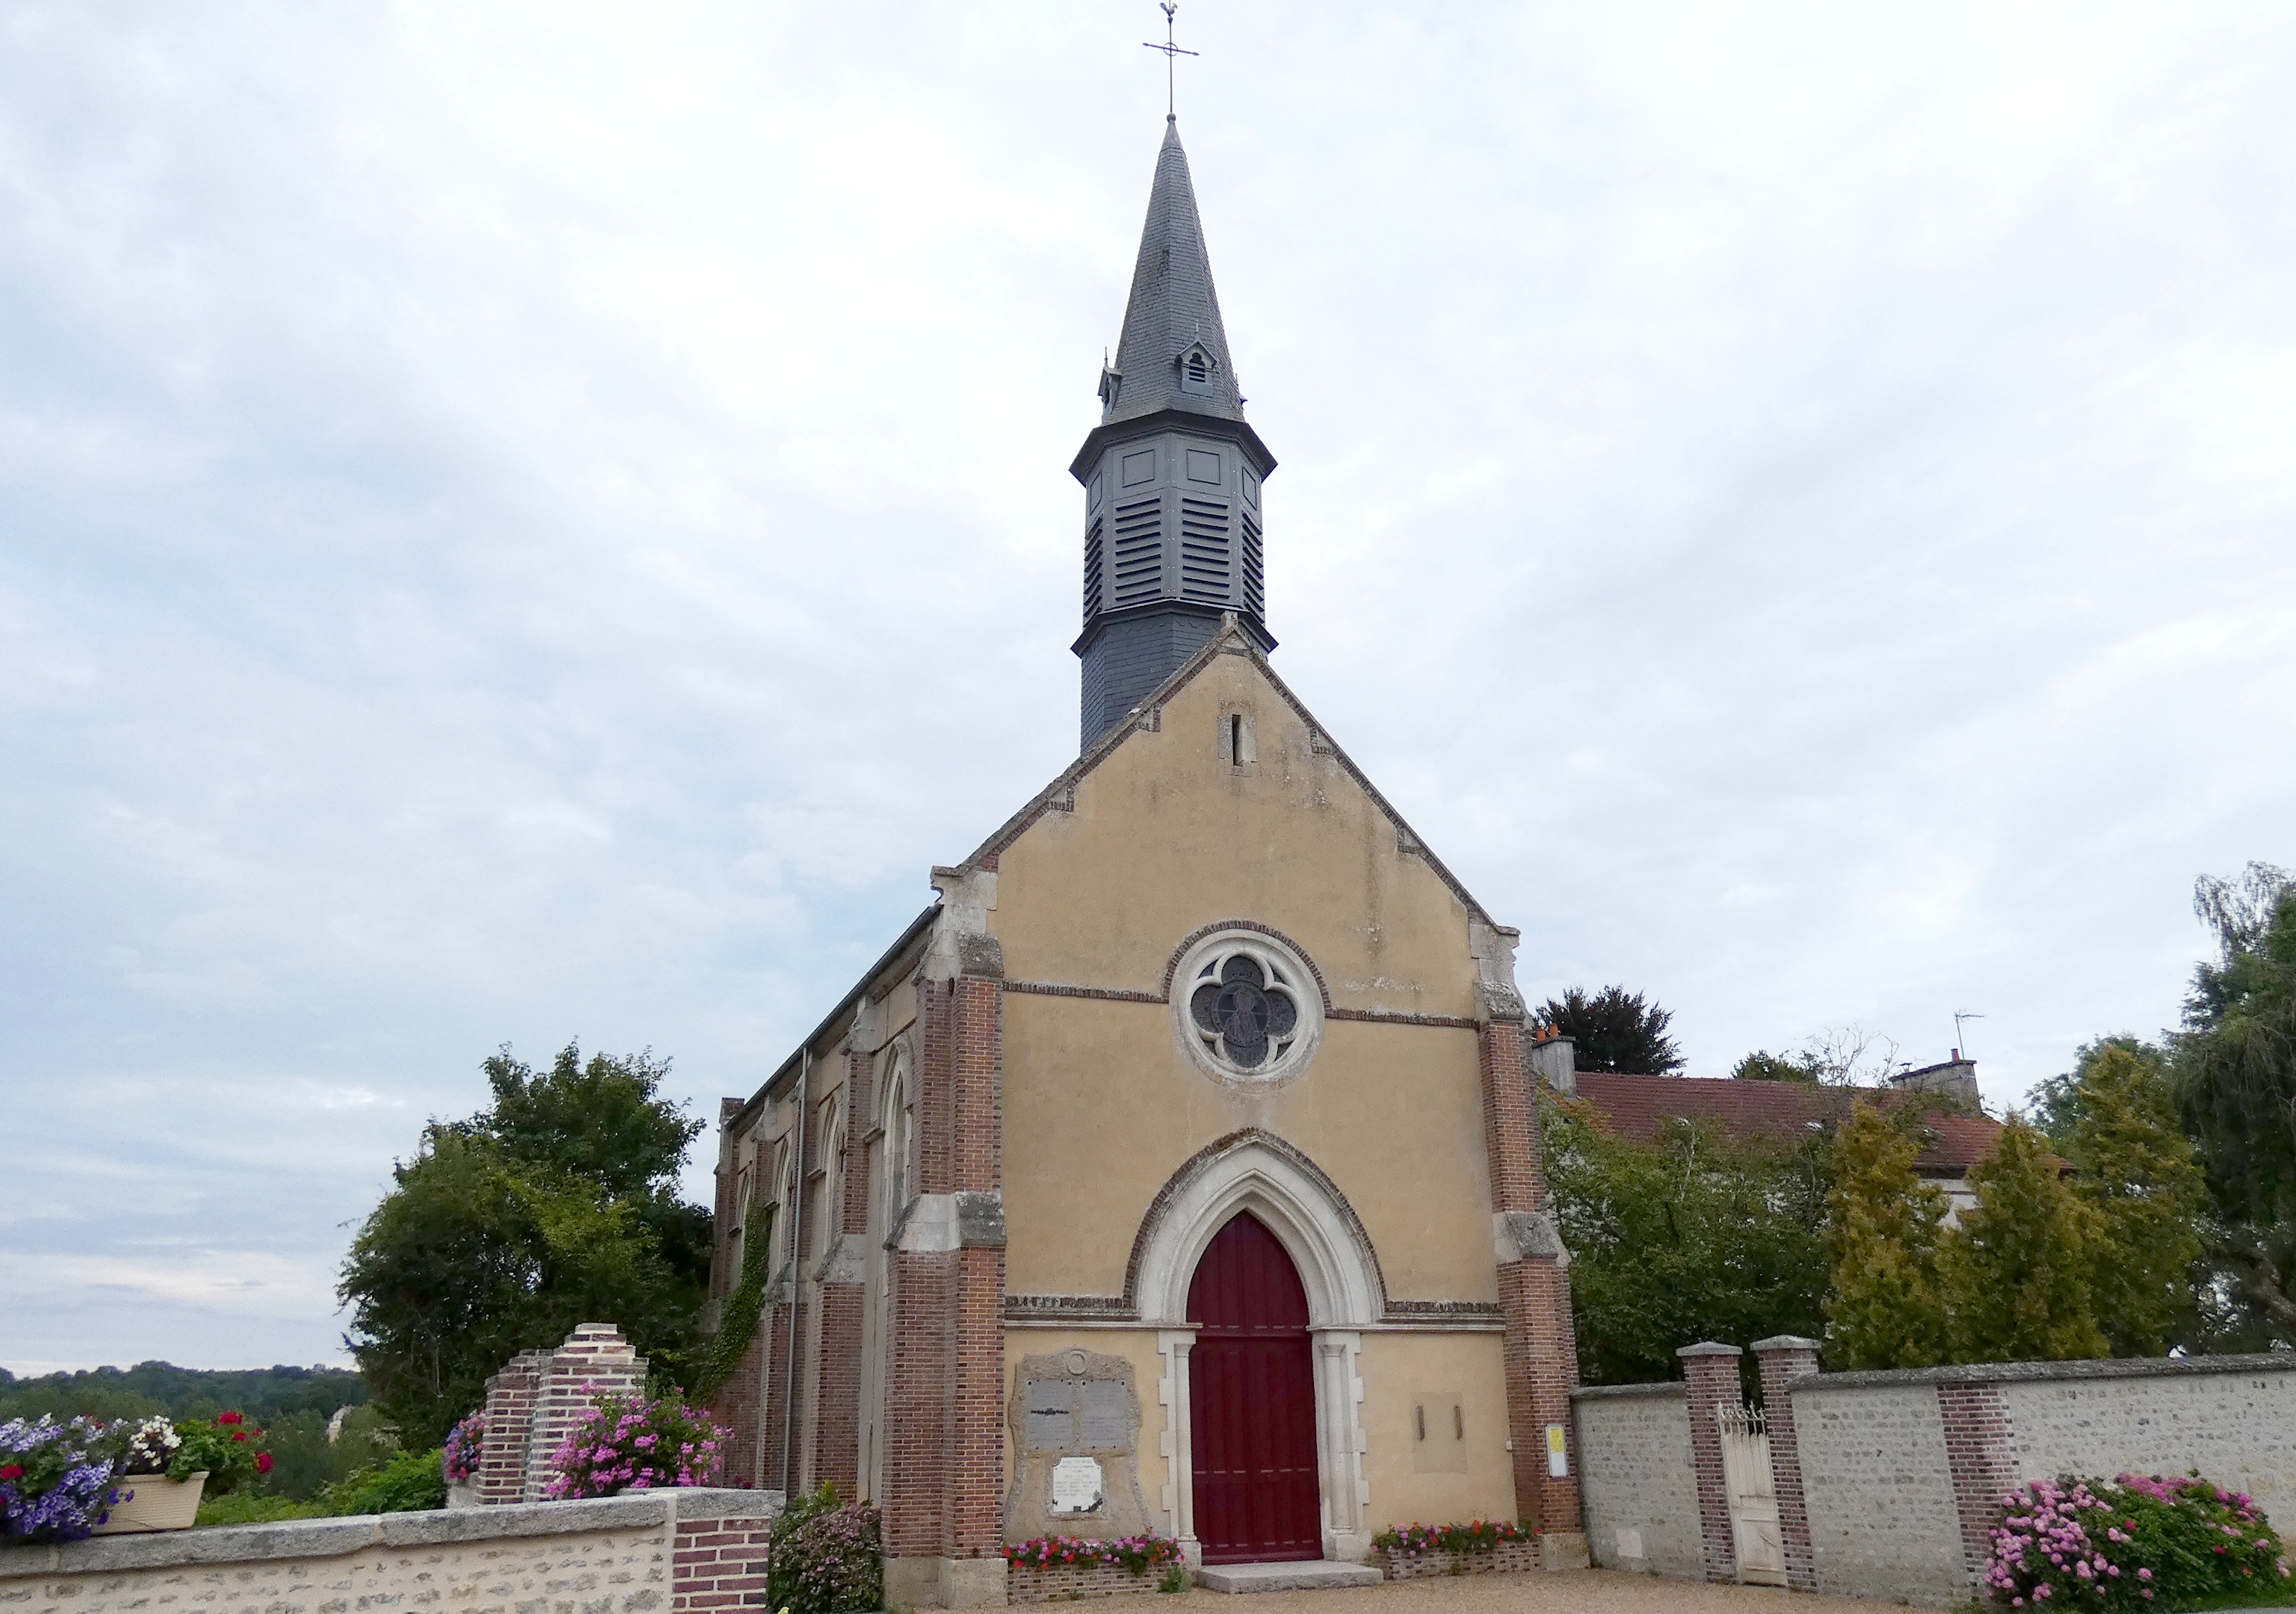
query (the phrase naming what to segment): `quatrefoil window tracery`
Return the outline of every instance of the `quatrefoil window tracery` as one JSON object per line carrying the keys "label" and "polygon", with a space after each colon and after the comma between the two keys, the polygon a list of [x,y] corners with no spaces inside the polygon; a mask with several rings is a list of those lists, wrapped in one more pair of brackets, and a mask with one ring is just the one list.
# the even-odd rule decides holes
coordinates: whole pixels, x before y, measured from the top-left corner
{"label": "quatrefoil window tracery", "polygon": [[1247,1077],[1270,1077],[1292,1061],[1312,1024],[1303,970],[1267,946],[1232,938],[1192,959],[1186,1004],[1187,1027],[1199,1051],[1217,1069]]}

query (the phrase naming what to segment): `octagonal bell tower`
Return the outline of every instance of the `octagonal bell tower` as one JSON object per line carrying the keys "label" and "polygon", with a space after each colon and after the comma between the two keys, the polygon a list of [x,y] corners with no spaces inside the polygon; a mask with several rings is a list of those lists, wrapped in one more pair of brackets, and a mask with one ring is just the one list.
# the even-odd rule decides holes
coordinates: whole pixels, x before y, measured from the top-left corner
{"label": "octagonal bell tower", "polygon": [[1088,749],[1210,639],[1230,610],[1265,652],[1276,643],[1265,627],[1262,486],[1276,463],[1246,420],[1217,299],[1186,158],[1174,119],[1168,118],[1116,359],[1101,375],[1102,422],[1086,438],[1070,469],[1086,493],[1082,633],[1072,647],[1083,661],[1080,749]]}

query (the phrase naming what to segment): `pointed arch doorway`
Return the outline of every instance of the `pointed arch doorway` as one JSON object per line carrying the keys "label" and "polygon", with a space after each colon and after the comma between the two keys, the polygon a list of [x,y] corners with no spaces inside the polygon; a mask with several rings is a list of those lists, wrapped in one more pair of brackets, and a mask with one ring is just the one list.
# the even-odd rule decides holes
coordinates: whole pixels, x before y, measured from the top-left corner
{"label": "pointed arch doorway", "polygon": [[1313,1348],[1306,1290],[1289,1253],[1272,1232],[1248,1211],[1239,1211],[1222,1226],[1205,1249],[1191,1281],[1187,1315],[1196,1335],[1188,1362],[1194,1533],[1208,1563],[1311,1560],[1323,1557]]}

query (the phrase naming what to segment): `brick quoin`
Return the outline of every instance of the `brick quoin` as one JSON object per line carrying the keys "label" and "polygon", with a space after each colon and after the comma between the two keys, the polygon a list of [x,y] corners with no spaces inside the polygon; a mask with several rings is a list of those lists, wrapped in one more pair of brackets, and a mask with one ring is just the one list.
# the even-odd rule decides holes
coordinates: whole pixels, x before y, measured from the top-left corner
{"label": "brick quoin", "polygon": [[1789,1387],[1793,1381],[1817,1372],[1817,1353],[1815,1342],[1786,1336],[1755,1342],[1769,1446],[1774,1491],[1778,1509],[1785,1569],[1791,1590],[1815,1591],[1814,1554],[1803,1476],[1800,1461],[1795,1407]]}
{"label": "brick quoin", "polygon": [[[1550,1425],[1571,1429],[1570,1393],[1578,1381],[1567,1267],[1550,1257],[1500,1262],[1496,1274],[1503,1323],[1503,1356],[1517,1515],[1546,1532],[1576,1532],[1582,1528],[1575,1454],[1565,1477],[1549,1473],[1546,1430]],[[1491,1019],[1478,1026],[1478,1052],[1492,1209],[1503,1213],[1535,1213],[1542,1209],[1545,1196],[1535,1097],[1522,1024],[1515,1019]]]}
{"label": "brick quoin", "polygon": [[2005,1495],[2018,1486],[2013,1452],[2013,1429],[1997,1385],[1938,1384],[1936,1390],[1964,1550],[1964,1566],[1973,1587],[1980,1581],[1991,1551],[1990,1533]]}
{"label": "brick quoin", "polygon": [[1737,1366],[1742,1352],[1736,1347],[1706,1342],[1680,1348],[1677,1354],[1685,1364],[1693,1471],[1697,1487],[1704,1569],[1708,1581],[1729,1583],[1737,1580],[1737,1568],[1726,1472],[1716,1409],[1742,1401]]}
{"label": "brick quoin", "polygon": [[535,1349],[515,1356],[488,1381],[483,1408],[487,1421],[477,1487],[481,1505],[512,1504],[521,1501],[529,1443],[540,1377],[551,1353]]}

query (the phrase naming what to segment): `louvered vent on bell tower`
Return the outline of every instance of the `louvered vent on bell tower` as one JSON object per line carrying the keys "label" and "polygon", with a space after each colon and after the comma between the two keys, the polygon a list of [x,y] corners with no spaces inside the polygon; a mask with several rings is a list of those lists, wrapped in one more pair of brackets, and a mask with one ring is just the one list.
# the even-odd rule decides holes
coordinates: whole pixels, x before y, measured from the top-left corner
{"label": "louvered vent on bell tower", "polygon": [[1162,586],[1162,498],[1159,496],[1117,505],[1115,513],[1114,609],[1149,602],[1160,596]]}
{"label": "louvered vent on bell tower", "polygon": [[1225,502],[1183,495],[1181,547],[1183,598],[1226,607],[1231,604],[1231,561],[1229,545],[1229,506]]}

